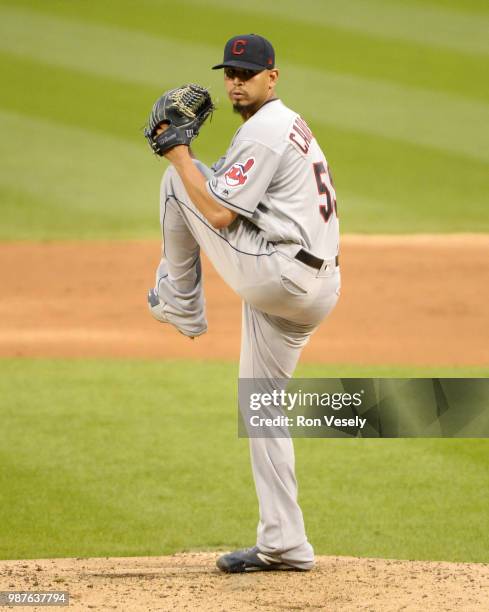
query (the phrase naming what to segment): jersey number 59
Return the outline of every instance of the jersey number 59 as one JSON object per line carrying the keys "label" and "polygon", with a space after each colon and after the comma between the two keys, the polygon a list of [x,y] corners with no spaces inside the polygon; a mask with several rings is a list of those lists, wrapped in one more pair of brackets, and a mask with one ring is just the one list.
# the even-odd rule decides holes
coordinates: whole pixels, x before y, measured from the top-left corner
{"label": "jersey number 59", "polygon": [[[326,223],[328,222],[334,209],[336,216],[338,216],[337,209],[337,204],[331,175],[328,166],[326,169],[324,162],[319,162],[313,163],[313,167],[318,190],[319,195],[326,195],[327,204],[320,204],[319,207],[320,213]],[[323,176],[324,174],[327,178],[329,185],[324,180]]]}

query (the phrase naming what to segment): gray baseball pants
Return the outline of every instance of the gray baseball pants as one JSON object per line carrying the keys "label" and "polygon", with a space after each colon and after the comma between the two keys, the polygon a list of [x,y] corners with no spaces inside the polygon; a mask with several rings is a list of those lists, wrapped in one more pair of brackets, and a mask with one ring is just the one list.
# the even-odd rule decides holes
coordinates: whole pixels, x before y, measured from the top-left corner
{"label": "gray baseball pants", "polygon": [[[160,196],[160,219],[163,237],[163,255],[156,274],[156,288],[160,297],[171,309],[178,324],[188,332],[197,335],[206,329],[205,309],[200,262],[200,248],[204,251],[222,278],[243,299],[241,347],[239,377],[269,379],[270,391],[274,388],[274,379],[287,379],[292,376],[303,348],[318,325],[334,307],[339,296],[340,274],[334,263],[319,271],[293,259],[300,245],[268,243],[259,228],[240,216],[227,228],[218,231],[210,225],[192,203],[175,169],[170,165],[162,179]],[[297,489],[293,443],[290,438],[249,438],[251,462],[259,505],[259,520],[257,532],[257,545],[262,552],[279,556],[285,561],[303,569],[310,569],[314,562],[314,551],[306,536],[302,513],[297,501]],[[207,177],[213,175],[210,169],[196,161],[201,172]]]}

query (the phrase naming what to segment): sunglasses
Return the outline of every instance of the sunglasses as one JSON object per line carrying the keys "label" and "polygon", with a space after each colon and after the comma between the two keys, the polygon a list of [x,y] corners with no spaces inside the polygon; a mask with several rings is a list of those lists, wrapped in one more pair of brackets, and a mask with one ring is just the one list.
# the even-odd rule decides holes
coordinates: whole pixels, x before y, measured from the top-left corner
{"label": "sunglasses", "polygon": [[241,80],[246,81],[252,78],[257,74],[262,71],[260,70],[256,71],[247,69],[239,68],[225,67],[224,71],[226,78],[231,79],[238,78]]}

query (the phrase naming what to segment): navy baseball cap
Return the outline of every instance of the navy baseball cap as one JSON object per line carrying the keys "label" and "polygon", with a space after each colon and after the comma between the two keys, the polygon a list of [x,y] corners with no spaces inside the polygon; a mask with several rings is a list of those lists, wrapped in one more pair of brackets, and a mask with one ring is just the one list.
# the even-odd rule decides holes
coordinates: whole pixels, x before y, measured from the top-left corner
{"label": "navy baseball cap", "polygon": [[269,41],[259,35],[253,34],[234,36],[225,45],[223,62],[213,67],[213,69],[218,69],[228,67],[242,68],[257,71],[261,71],[265,69],[273,69],[275,65],[275,55],[273,47]]}

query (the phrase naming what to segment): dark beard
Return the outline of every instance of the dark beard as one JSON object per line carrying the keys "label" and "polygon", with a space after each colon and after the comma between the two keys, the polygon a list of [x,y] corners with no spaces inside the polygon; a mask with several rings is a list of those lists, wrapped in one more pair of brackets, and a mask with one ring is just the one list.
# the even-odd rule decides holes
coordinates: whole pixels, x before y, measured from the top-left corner
{"label": "dark beard", "polygon": [[242,111],[246,111],[247,107],[239,102],[236,102],[233,106],[233,112],[240,115],[244,112]]}
{"label": "dark beard", "polygon": [[244,105],[239,102],[233,104],[233,113],[240,114],[242,118],[246,120],[254,114],[258,110],[259,106],[255,104],[256,105]]}

